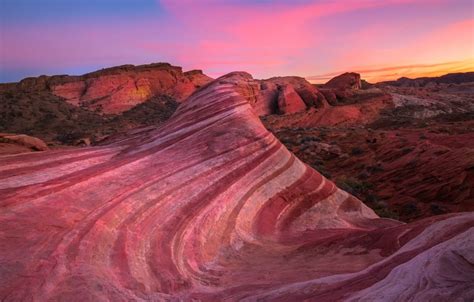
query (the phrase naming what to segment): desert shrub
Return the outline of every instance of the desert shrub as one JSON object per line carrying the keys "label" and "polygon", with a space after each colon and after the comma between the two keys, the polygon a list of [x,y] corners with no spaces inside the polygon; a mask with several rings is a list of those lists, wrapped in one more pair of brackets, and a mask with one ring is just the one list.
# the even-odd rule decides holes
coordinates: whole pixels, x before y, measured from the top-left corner
{"label": "desert shrub", "polygon": [[400,215],[410,217],[414,217],[419,215],[420,213],[420,211],[418,207],[415,203],[411,202],[409,203],[407,203],[401,206],[400,211]]}
{"label": "desert shrub", "polygon": [[370,204],[374,204],[377,203],[378,199],[378,197],[374,194],[367,194],[364,201]]}
{"label": "desert shrub", "polygon": [[367,172],[372,173],[377,173],[385,171],[381,164],[379,164],[375,165],[367,166]]}
{"label": "desert shrub", "polygon": [[72,144],[76,141],[81,138],[85,135],[83,132],[76,130],[62,130],[55,138],[55,139],[63,144],[67,144],[68,145]]}
{"label": "desert shrub", "polygon": [[437,204],[433,203],[430,206],[430,210],[432,214],[437,215],[445,214],[449,211],[447,209]]}
{"label": "desert shrub", "polygon": [[353,178],[341,178],[336,181],[337,186],[342,189],[350,193],[359,197],[361,197],[371,189],[373,188],[373,184],[370,183],[365,181],[361,181],[357,179]]}
{"label": "desert shrub", "polygon": [[314,169],[318,171],[319,173],[328,179],[332,179],[332,177],[331,173],[327,171],[326,167],[325,167],[323,162],[317,160],[310,165],[313,169]]}
{"label": "desert shrub", "polygon": [[351,149],[351,155],[360,155],[364,153],[364,150],[362,148],[358,147],[355,147]]}
{"label": "desert shrub", "polygon": [[7,99],[13,99],[14,97],[14,96],[13,92],[9,91],[7,91],[3,93],[3,97],[5,97]]}
{"label": "desert shrub", "polygon": [[300,143],[306,143],[311,141],[311,138],[309,137],[303,137],[301,138],[300,139]]}
{"label": "desert shrub", "polygon": [[373,208],[377,215],[384,218],[388,218],[392,219],[399,220],[400,217],[399,214],[388,207],[377,206]]}
{"label": "desert shrub", "polygon": [[442,150],[438,150],[434,152],[434,155],[439,156],[444,154],[448,152],[449,152],[449,151],[445,149],[440,149]]}
{"label": "desert shrub", "polygon": [[403,147],[401,151],[403,155],[405,155],[413,151],[414,149],[414,147]]}

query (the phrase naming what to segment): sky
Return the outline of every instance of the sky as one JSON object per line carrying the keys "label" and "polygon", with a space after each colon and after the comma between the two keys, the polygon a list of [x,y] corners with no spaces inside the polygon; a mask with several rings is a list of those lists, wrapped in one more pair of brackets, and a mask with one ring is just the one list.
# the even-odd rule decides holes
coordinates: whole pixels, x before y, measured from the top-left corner
{"label": "sky", "polygon": [[155,62],[168,62],[173,65],[182,66],[184,70],[201,69],[210,76],[216,77],[232,71],[246,71],[260,79],[276,76],[293,75],[302,76],[315,83],[323,83],[335,75],[348,71],[358,72],[370,82],[395,79],[403,77],[435,76],[451,72],[474,71],[474,0],[239,0],[0,0],[0,82],[12,82],[30,76],[61,74],[81,74],[103,68],[125,64],[145,64]]}

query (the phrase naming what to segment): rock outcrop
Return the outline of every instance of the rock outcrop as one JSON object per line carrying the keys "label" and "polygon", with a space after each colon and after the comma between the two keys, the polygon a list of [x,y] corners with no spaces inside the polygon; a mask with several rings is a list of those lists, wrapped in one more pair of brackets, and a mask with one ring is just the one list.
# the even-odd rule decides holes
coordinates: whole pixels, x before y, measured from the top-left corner
{"label": "rock outcrop", "polygon": [[307,106],[307,107],[320,108],[327,106],[327,103],[323,94],[313,85],[303,78],[295,76],[287,76],[283,77],[274,77],[263,81],[268,83],[272,83],[278,86],[291,85]]}
{"label": "rock outcrop", "polygon": [[27,152],[36,151],[45,151],[49,149],[45,142],[38,138],[27,135],[21,134],[0,133],[0,154],[11,154]]}
{"label": "rock outcrop", "polygon": [[173,66],[167,63],[157,63],[153,64],[136,66],[132,65],[126,65],[105,69],[79,76],[60,76],[29,78],[22,80],[18,86],[25,90],[49,90],[55,95],[63,98],[69,103],[95,112],[106,114],[118,114],[128,110],[156,96],[166,95],[180,101],[184,100],[198,88],[213,80],[198,70],[183,72],[181,67]]}
{"label": "rock outcrop", "polygon": [[402,77],[394,81],[388,81],[377,83],[377,85],[382,86],[386,86],[411,87],[425,87],[443,85],[457,84],[472,83],[474,82],[474,72],[466,72],[464,73],[452,73],[444,75],[437,77],[422,77],[413,79],[405,77]]}
{"label": "rock outcrop", "polygon": [[327,82],[324,86],[326,88],[330,88],[342,90],[356,90],[361,88],[361,79],[360,74],[351,72],[347,72],[347,73],[342,74],[333,78]]}
{"label": "rock outcrop", "polygon": [[[244,98],[246,98],[254,109],[257,115],[261,116],[275,114],[289,114],[304,111],[302,105],[306,108],[322,108],[328,105],[324,96],[318,89],[303,78],[291,76],[283,77],[276,77],[264,80],[256,80],[249,74],[245,72],[233,72],[220,78],[221,81],[226,80],[235,84],[238,91]],[[287,112],[288,105],[292,108]],[[285,100],[288,96],[292,99]],[[301,105],[300,99],[304,102]]]}
{"label": "rock outcrop", "polygon": [[474,213],[442,216],[407,225],[379,217],[359,200],[338,188],[316,171],[301,162],[264,128],[249,103],[240,93],[238,74],[217,80],[190,96],[163,126],[135,130],[106,146],[0,157],[0,298],[4,301],[71,301],[248,300],[290,301],[310,299],[320,301],[377,301],[391,299],[443,300],[472,298],[474,235]]}
{"label": "rock outcrop", "polygon": [[335,77],[334,77],[321,87],[321,92],[327,100],[329,104],[333,105],[333,106],[342,104],[347,103],[347,100],[350,99],[361,89],[362,85],[360,74],[351,72],[348,72]]}
{"label": "rock outcrop", "polygon": [[305,111],[307,107],[301,98],[294,89],[293,86],[287,85],[283,85],[285,86],[280,86],[278,98],[278,106],[280,114],[290,114]]}

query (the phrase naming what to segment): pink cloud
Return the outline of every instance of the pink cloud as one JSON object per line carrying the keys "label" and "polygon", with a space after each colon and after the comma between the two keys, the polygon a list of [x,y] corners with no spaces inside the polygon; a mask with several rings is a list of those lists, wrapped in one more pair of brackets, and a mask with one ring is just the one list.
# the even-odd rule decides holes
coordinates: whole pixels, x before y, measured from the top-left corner
{"label": "pink cloud", "polygon": [[[209,69],[227,72],[237,69],[248,68],[249,72],[265,77],[280,73],[292,65],[313,65],[309,60],[317,59],[318,49],[335,40],[327,32],[323,23],[319,22],[320,18],[364,9],[416,3],[424,3],[428,5],[443,2],[443,0],[427,0],[423,1],[407,0],[390,0],[386,1],[370,0],[358,0],[299,3],[254,4],[240,5],[226,3],[222,1],[183,1],[168,0],[160,2],[171,15],[181,22],[182,26],[177,30],[190,29],[188,34],[195,41],[189,45],[193,48],[191,54],[185,49],[178,50],[175,54],[179,59],[180,64],[194,66],[199,62]],[[307,55],[310,51],[314,52],[313,59]],[[229,62],[234,65],[226,66],[221,62]],[[351,49],[347,48],[343,50],[352,53]]]}
{"label": "pink cloud", "polygon": [[[362,69],[410,65],[422,63],[456,61],[464,59],[469,39],[465,37],[473,27],[472,23],[449,24],[445,20],[437,21],[442,27],[425,29],[421,18],[401,22],[399,17],[394,15],[388,20],[377,20],[380,24],[372,22],[354,22],[359,26],[352,26],[352,19],[357,20],[379,10],[398,9],[410,10],[412,5],[428,10],[438,10],[437,5],[446,7],[447,0],[370,0],[322,1],[255,3],[216,1],[160,0],[160,7],[164,8],[164,14],[148,18],[100,23],[67,23],[10,28],[2,33],[2,42],[0,64],[6,68],[55,66],[59,69],[63,67],[84,65],[103,66],[129,63],[136,64],[158,61],[166,61],[190,69],[199,68],[214,76],[235,70],[245,70],[261,78],[277,75],[299,75],[326,74],[335,70]],[[328,27],[327,20],[336,20]],[[430,51],[419,51],[423,46]],[[360,12],[367,14],[361,18]]]}

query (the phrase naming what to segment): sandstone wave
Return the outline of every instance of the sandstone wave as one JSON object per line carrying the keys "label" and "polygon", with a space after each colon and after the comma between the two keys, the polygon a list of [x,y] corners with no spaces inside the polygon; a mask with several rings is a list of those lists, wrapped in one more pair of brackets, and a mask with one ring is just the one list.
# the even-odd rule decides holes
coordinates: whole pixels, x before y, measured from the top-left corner
{"label": "sandstone wave", "polygon": [[294,156],[263,126],[246,98],[242,97],[233,76],[215,80],[189,97],[162,127],[135,130],[126,137],[105,146],[0,157],[0,300],[5,301],[196,301],[243,300],[299,301],[307,299],[317,301],[455,301],[473,297],[474,267],[474,214],[468,213],[439,216],[408,224],[380,218],[359,200],[342,190]]}

